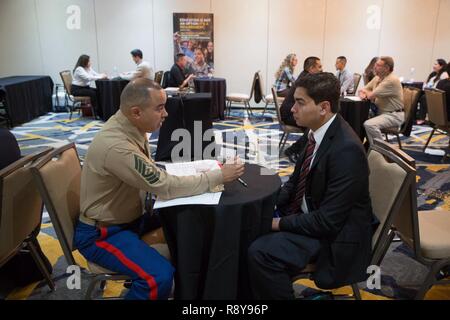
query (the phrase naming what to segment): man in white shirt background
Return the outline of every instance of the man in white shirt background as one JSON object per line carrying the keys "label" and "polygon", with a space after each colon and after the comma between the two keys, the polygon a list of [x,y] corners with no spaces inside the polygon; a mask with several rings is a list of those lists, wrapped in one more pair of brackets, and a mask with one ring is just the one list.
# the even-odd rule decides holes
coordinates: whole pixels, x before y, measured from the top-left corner
{"label": "man in white shirt background", "polygon": [[152,80],[154,79],[154,74],[149,62],[143,60],[143,53],[140,49],[136,49],[130,52],[133,60],[136,64],[137,66],[135,71],[134,71],[123,73],[119,76],[123,79],[132,81],[133,80],[140,78],[146,78]]}
{"label": "man in white shirt background", "polygon": [[341,87],[341,95],[344,95],[346,93],[353,94],[355,90],[354,85],[354,81],[353,74],[347,69],[346,68],[347,60],[345,56],[339,56],[336,61],[336,62],[335,66],[337,71],[336,76],[338,79],[340,83]]}

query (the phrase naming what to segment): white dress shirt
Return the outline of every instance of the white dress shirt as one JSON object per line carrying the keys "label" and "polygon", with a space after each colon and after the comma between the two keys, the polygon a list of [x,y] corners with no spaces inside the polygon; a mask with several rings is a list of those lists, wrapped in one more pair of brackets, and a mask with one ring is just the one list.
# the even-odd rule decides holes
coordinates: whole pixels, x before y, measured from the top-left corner
{"label": "white dress shirt", "polygon": [[91,68],[89,69],[88,70],[80,66],[75,69],[73,76],[72,86],[73,85],[84,87],[90,86],[91,82],[102,78],[102,75],[99,74]]}
{"label": "white dress shirt", "polygon": [[[313,135],[316,142],[314,150],[312,160],[311,158],[310,168],[310,170],[312,166],[316,155],[317,150],[318,150],[323,139],[328,129],[337,116],[335,114],[332,118],[314,132],[312,130],[308,133]],[[309,212],[306,201],[306,188],[305,190],[305,194],[303,198],[301,207],[304,214],[305,213],[309,213]]]}
{"label": "white dress shirt", "polygon": [[345,92],[349,93],[353,93],[354,91],[354,79],[353,75],[349,70],[345,69],[336,73],[336,77],[339,79],[341,87],[341,95],[345,93]]}
{"label": "white dress shirt", "polygon": [[154,79],[153,71],[151,67],[149,62],[142,60],[137,66],[135,71],[125,73],[121,75],[121,79],[122,78],[126,80],[134,80],[138,78],[146,78],[152,80]]}

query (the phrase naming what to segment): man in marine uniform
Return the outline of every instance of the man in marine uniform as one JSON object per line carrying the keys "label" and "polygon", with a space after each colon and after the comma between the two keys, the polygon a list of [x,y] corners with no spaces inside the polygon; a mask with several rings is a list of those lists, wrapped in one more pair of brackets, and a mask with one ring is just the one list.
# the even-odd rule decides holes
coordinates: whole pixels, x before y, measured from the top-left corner
{"label": "man in marine uniform", "polygon": [[222,184],[236,179],[244,173],[243,164],[226,164],[219,170],[215,170],[196,176],[179,177],[170,175],[156,166],[150,155],[147,134],[159,129],[167,114],[165,109],[166,95],[160,86],[148,79],[138,79],[129,83],[122,92],[120,109],[103,127],[94,139],[88,150],[83,167],[81,179],[80,206],[81,211],[80,220],[75,230],[74,245],[87,260],[112,271],[131,276],[132,285],[125,298],[130,299],[167,299],[171,293],[174,269],[168,260],[141,239],[146,232],[143,214],[146,200],[152,194],[164,199],[169,199],[194,195],[212,191]]}

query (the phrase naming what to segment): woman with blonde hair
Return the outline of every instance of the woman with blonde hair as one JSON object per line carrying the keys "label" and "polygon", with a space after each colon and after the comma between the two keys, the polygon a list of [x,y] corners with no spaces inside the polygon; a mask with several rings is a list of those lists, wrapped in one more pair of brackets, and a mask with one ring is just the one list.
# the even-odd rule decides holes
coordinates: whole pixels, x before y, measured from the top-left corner
{"label": "woman with blonde hair", "polygon": [[277,92],[277,95],[281,97],[285,97],[289,91],[291,84],[295,82],[294,71],[298,61],[296,54],[291,53],[284,59],[275,75],[276,81],[274,86]]}

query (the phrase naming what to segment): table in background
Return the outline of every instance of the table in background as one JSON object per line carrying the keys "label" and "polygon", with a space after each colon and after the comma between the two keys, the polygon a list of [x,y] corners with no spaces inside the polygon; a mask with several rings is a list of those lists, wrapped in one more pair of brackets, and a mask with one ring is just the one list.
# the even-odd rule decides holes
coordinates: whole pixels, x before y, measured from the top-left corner
{"label": "table in background", "polygon": [[349,124],[360,138],[362,142],[365,136],[365,130],[363,125],[365,121],[369,119],[369,114],[370,102],[366,100],[359,101],[355,101],[347,98],[340,98],[340,110],[339,112],[341,115]]}
{"label": "table in background", "polygon": [[[205,131],[213,127],[210,115],[211,93],[196,93],[190,94],[168,97],[165,107],[168,115],[160,129],[155,160],[158,161],[172,161],[171,157],[172,149],[181,141],[171,141],[172,132],[178,129],[187,129],[191,137],[191,160],[200,160],[201,158],[194,158],[195,154],[194,152],[195,140],[201,139],[202,152],[211,142],[214,142],[214,137],[209,141],[203,141],[203,135]],[[200,121],[202,124],[201,137],[199,133],[195,134],[194,125],[194,121]]]}
{"label": "table in background", "polygon": [[226,80],[222,78],[194,78],[195,90],[198,93],[212,93],[211,108],[211,118],[225,120],[224,113],[226,102]]}
{"label": "table in background", "polygon": [[7,117],[12,127],[24,123],[28,122],[40,116],[52,111],[53,80],[48,76],[11,76],[13,77],[0,78],[0,95],[4,101],[5,108],[7,113]]}
{"label": "table in background", "polygon": [[248,183],[248,189],[236,181],[225,185],[225,189],[217,206],[204,206],[200,205],[180,206],[160,209],[160,215],[166,238],[176,270],[175,281],[175,299],[224,299],[248,299],[252,297],[248,275],[247,258],[247,251],[251,243],[260,236],[271,231],[271,226],[276,196],[281,185],[281,181],[278,175],[261,175],[261,166],[246,164],[245,173],[242,178]]}
{"label": "table in background", "polygon": [[102,120],[106,121],[119,110],[120,106],[120,97],[122,92],[125,87],[129,82],[128,80],[96,80],[98,103],[99,115]]}

